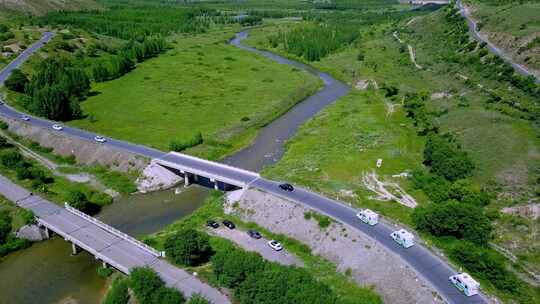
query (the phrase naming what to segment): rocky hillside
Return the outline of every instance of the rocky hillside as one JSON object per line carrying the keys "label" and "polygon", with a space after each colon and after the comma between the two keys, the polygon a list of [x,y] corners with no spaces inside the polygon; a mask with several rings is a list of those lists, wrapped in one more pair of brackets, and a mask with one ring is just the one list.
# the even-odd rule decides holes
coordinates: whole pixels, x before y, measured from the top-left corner
{"label": "rocky hillside", "polygon": [[99,8],[99,5],[93,0],[0,0],[0,13],[9,12],[19,12],[36,15],[43,15],[50,11],[61,10],[74,10]]}

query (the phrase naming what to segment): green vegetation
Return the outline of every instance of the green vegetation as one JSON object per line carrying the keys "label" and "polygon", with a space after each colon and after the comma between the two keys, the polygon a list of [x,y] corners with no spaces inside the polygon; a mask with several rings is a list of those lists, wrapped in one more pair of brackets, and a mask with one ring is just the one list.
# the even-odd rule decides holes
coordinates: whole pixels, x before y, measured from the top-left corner
{"label": "green vegetation", "polygon": [[175,289],[166,287],[164,282],[159,277],[151,268],[146,267],[142,268],[136,268],[131,271],[129,281],[129,285],[133,291],[138,302],[142,304],[181,304],[185,302],[183,295]]}
{"label": "green vegetation", "polygon": [[81,104],[83,112],[89,115],[86,119],[73,121],[73,125],[117,138],[148,145],[165,150],[169,148],[179,151],[195,144],[185,152],[212,159],[216,159],[248,144],[258,129],[316,90],[320,84],[315,77],[231,46],[224,42],[235,33],[231,30],[215,31],[195,36],[175,36],[172,49],[166,54],[138,65],[137,69],[122,78],[96,85],[93,89],[102,93],[91,97]]}
{"label": "green vegetation", "polygon": [[314,218],[318,223],[319,227],[323,229],[329,227],[332,222],[332,220],[328,217],[320,214],[316,212],[310,212],[312,211],[304,213],[304,218],[307,220]]}
{"label": "green vegetation", "polygon": [[[314,282],[309,277],[314,279],[334,292],[328,296],[336,296],[338,303],[381,303],[380,297],[374,293],[371,288],[361,288],[349,277],[338,272],[335,265],[311,253],[309,248],[305,245],[284,235],[276,235],[252,223],[244,223],[238,218],[223,213],[223,198],[221,193],[215,191],[205,204],[188,217],[169,225],[166,229],[146,239],[146,242],[157,248],[164,248],[164,244],[171,235],[175,235],[180,231],[203,228],[208,219],[231,219],[240,229],[255,229],[263,234],[267,238],[275,239],[284,244],[288,251],[292,252],[303,260],[305,272],[294,268],[289,269],[285,267],[266,262],[257,254],[245,252],[236,248],[230,241],[216,237],[210,237],[210,244],[213,250],[214,254],[211,260],[225,258],[230,254],[244,257],[221,263],[221,266],[230,268],[215,271],[213,262],[203,264],[189,269],[198,272],[200,276],[216,286],[226,286],[240,284],[240,279],[244,281],[249,290],[265,289],[262,285],[267,275],[274,274],[284,280],[288,280],[292,277],[303,278],[310,284]],[[247,277],[243,267],[249,267],[249,265],[261,265],[261,272],[246,283]],[[270,283],[266,291],[278,294],[280,299],[284,297],[294,297],[296,293],[287,294],[278,291],[280,287]],[[249,296],[235,287],[235,294],[244,298],[237,300],[252,303],[250,299],[244,299]]]}
{"label": "green vegetation", "polygon": [[129,303],[129,283],[128,279],[124,278],[116,278],[113,282],[102,304],[125,304]]}
{"label": "green vegetation", "polygon": [[199,265],[208,261],[209,258],[212,254],[212,249],[210,246],[208,234],[192,229],[184,229],[168,237],[165,241],[164,246],[167,255],[174,263],[182,265],[195,266]]}
{"label": "green vegetation", "polygon": [[34,221],[34,217],[32,213],[16,206],[2,197],[0,200],[0,258],[10,253],[11,252],[29,247],[32,244],[27,240],[16,238],[14,234],[18,229],[24,225],[32,223]]}

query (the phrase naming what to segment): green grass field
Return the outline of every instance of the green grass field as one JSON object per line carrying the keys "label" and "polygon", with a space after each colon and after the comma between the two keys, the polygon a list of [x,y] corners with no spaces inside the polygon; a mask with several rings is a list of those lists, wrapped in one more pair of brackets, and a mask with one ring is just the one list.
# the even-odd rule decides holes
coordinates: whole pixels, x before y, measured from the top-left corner
{"label": "green grass field", "polygon": [[172,40],[173,49],[162,55],[138,65],[136,69],[120,79],[98,84],[92,89],[97,93],[82,103],[83,112],[89,115],[85,120],[72,121],[71,125],[91,130],[109,136],[151,146],[166,151],[170,141],[188,139],[198,132],[202,132],[204,144],[187,152],[208,158],[216,159],[248,144],[258,129],[316,90],[320,85],[319,80],[313,76],[228,45],[226,41],[234,35],[234,29],[225,29],[195,36],[175,36]]}

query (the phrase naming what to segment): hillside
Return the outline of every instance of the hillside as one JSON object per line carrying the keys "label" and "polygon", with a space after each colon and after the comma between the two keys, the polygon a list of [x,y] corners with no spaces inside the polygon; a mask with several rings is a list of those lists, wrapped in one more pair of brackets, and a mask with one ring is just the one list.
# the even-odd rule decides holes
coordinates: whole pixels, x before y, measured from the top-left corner
{"label": "hillside", "polygon": [[540,24],[538,20],[540,13],[540,2],[536,1],[504,1],[482,0],[468,0],[464,2],[469,9],[473,17],[477,22],[481,33],[493,43],[505,51],[518,63],[524,65],[532,72],[538,76],[540,73]]}
{"label": "hillside", "polygon": [[97,8],[100,6],[93,0],[0,0],[0,14],[7,12],[20,12],[35,15],[42,15],[50,11],[65,10],[75,10]]}

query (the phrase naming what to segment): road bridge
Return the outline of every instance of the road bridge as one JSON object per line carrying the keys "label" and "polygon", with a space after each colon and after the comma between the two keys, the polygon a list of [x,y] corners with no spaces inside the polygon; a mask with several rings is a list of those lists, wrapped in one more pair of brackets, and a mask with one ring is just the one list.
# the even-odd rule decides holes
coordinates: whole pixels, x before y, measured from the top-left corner
{"label": "road bridge", "polygon": [[163,279],[168,286],[178,289],[187,296],[197,293],[215,303],[231,303],[226,297],[208,285],[183,270],[176,267],[163,259],[164,254],[126,234],[80,211],[73,208],[66,204],[63,208],[27,191],[23,188],[13,183],[4,177],[0,175],[0,193],[20,207],[32,211],[36,217],[37,224],[45,230],[45,235],[50,236],[53,232],[72,244],[72,254],[76,254],[82,249],[93,255],[97,260],[101,261],[104,267],[112,266],[127,275],[134,267],[151,267]]}

